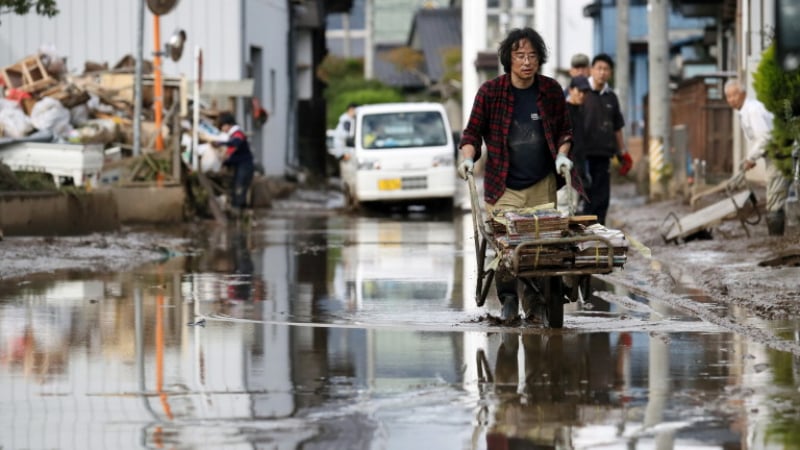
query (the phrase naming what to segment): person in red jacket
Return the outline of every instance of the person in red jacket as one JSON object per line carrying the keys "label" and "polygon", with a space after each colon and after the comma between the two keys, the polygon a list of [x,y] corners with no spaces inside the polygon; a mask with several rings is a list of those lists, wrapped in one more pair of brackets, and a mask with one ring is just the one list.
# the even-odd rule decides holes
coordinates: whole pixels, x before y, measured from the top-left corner
{"label": "person in red jacket", "polygon": [[218,126],[227,136],[227,140],[214,142],[214,146],[226,148],[223,160],[223,165],[232,169],[233,173],[233,180],[231,194],[231,213],[236,218],[240,217],[244,209],[248,207],[248,192],[254,176],[254,158],[247,137],[238,125],[232,113],[223,111],[218,118]]}

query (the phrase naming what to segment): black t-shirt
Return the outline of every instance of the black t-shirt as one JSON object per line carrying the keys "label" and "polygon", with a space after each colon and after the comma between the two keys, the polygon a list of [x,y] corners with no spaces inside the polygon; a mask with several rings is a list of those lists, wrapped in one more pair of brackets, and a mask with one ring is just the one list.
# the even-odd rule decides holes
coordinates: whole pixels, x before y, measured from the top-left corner
{"label": "black t-shirt", "polygon": [[512,189],[520,190],[531,186],[555,171],[553,159],[546,142],[543,126],[536,101],[539,93],[536,83],[527,89],[512,88],[514,99],[514,111],[508,137],[508,143],[510,162],[508,175],[506,179],[506,186]]}

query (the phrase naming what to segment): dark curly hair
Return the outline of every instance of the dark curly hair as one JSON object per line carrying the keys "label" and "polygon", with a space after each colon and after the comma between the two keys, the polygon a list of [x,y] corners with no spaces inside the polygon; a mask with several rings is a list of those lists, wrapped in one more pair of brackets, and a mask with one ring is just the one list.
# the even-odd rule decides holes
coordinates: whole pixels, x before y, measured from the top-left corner
{"label": "dark curly hair", "polygon": [[530,27],[525,28],[520,28],[512,29],[501,43],[498,50],[498,54],[505,73],[509,73],[511,69],[511,55],[512,51],[518,48],[520,39],[527,39],[535,49],[540,67],[544,65],[548,58],[548,53],[547,48],[541,35]]}

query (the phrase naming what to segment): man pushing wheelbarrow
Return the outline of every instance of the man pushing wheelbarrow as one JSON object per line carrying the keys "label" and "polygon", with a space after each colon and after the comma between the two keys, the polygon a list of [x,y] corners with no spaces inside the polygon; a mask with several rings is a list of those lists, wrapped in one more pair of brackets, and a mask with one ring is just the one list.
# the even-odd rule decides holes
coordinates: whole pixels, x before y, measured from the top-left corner
{"label": "man pushing wheelbarrow", "polygon": [[[506,321],[518,317],[521,294],[523,319],[532,319],[541,311],[545,325],[555,328],[563,326],[564,275],[584,274],[581,284],[588,284],[588,273],[600,273],[583,269],[576,271],[576,251],[581,241],[585,252],[589,241],[596,245],[595,260],[602,265],[601,270],[610,272],[614,264],[612,244],[606,238],[570,236],[570,215],[560,216],[555,207],[557,189],[572,179],[577,195],[583,195],[582,186],[570,158],[572,129],[561,86],[554,79],[538,74],[539,67],[547,61],[547,50],[541,36],[531,28],[513,29],[500,45],[498,52],[505,74],[484,83],[477,92],[472,110],[460,144],[463,159],[458,168],[460,176],[470,182],[472,206],[479,270],[479,278],[476,298],[479,306],[483,306],[490,282],[495,279],[498,299],[502,305],[501,320]],[[472,174],[474,162],[480,158],[482,142],[487,146],[484,186],[484,197],[489,222],[483,223]],[[484,268],[485,252],[489,242],[495,250],[496,262]]]}

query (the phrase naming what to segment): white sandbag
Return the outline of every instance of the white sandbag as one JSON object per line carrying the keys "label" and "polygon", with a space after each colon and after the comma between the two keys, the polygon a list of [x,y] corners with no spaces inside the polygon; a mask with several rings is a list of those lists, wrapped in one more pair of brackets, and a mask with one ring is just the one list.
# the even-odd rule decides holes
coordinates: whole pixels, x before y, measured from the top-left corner
{"label": "white sandbag", "polygon": [[12,102],[5,101],[0,110],[0,127],[3,131],[3,135],[13,138],[22,138],[28,135],[34,128],[29,118],[20,107]]}
{"label": "white sandbag", "polygon": [[66,136],[71,130],[69,110],[62,105],[61,102],[51,97],[44,97],[35,104],[31,111],[30,118],[32,124],[36,129],[43,130],[48,130],[57,136]]}
{"label": "white sandbag", "polygon": [[73,127],[80,127],[86,124],[90,119],[90,111],[88,106],[84,103],[85,104],[80,104],[70,108],[70,120]]}
{"label": "white sandbag", "polygon": [[216,172],[220,170],[222,166],[222,160],[214,147],[209,144],[198,144],[198,154],[200,157],[200,167],[203,172]]}

